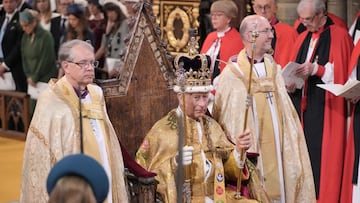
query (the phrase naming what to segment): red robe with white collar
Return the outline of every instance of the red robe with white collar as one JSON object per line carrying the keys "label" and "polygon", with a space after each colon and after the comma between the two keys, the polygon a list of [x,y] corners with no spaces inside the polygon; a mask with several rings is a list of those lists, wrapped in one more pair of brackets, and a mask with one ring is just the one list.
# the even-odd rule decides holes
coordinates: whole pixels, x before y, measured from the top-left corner
{"label": "red robe with white collar", "polygon": [[[219,58],[222,62],[219,63],[219,66],[220,72],[223,70],[230,57],[239,54],[239,53],[244,47],[240,34],[235,28],[231,28],[231,30],[225,33],[225,34],[221,39],[221,44],[219,54],[220,54]],[[205,54],[210,48],[211,46],[218,37],[216,31],[209,33],[205,40],[201,49],[201,54]]]}
{"label": "red robe with white collar", "polygon": [[[316,84],[323,84],[322,78],[324,71],[324,67],[328,62],[333,63],[334,71],[334,83],[339,84],[343,84],[347,81],[348,75],[348,65],[353,47],[353,43],[347,31],[340,27],[334,24],[332,20],[328,18],[323,30],[320,34],[314,55],[310,62],[318,61],[319,67],[317,74],[313,76],[308,76],[305,89],[306,97],[302,96],[301,89],[291,95],[294,104],[302,120],[312,166],[317,197],[317,202],[332,203],[338,203],[340,198],[341,178],[345,149],[347,112],[345,99],[342,97],[338,97],[316,86]],[[294,46],[293,60],[301,64],[305,62],[311,38],[314,33],[307,31],[303,31],[299,36]]]}
{"label": "red robe with white collar", "polygon": [[[358,169],[359,159],[360,141],[359,124],[360,112],[359,114],[360,108],[360,103],[358,101],[353,109],[350,127],[348,137],[345,156],[343,177],[342,181],[341,196],[340,203],[348,203],[352,202],[353,190],[353,185],[360,184],[357,182],[359,173]],[[349,68],[350,71],[349,76],[351,73],[353,68],[357,68],[357,80],[360,79],[360,48],[360,43],[357,43],[352,53]]]}

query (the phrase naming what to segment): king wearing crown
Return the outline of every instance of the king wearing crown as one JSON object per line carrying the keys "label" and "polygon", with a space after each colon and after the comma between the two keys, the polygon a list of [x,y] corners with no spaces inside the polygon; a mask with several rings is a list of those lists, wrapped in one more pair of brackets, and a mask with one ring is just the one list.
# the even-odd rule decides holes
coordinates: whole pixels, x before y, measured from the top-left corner
{"label": "king wearing crown", "polygon": [[[179,105],[156,123],[147,134],[143,142],[136,155],[136,161],[146,169],[157,173],[156,179],[159,183],[157,188],[158,198],[165,202],[177,202],[178,198],[182,198],[184,202],[226,202],[228,189],[225,188],[225,183],[236,183],[238,175],[248,182],[253,170],[248,170],[251,168],[244,167],[246,161],[240,160],[239,152],[250,147],[251,139],[251,135],[250,131],[246,130],[237,136],[235,143],[231,143],[226,137],[219,124],[213,119],[206,115],[210,91],[214,89],[211,84],[210,61],[208,56],[195,53],[189,54],[183,54],[176,57],[174,63],[177,75],[177,79],[176,84],[173,89],[177,94]],[[255,198],[260,200],[266,199],[266,195],[260,191],[255,194],[246,189],[242,191],[243,196]],[[179,171],[183,171],[183,180],[177,175]],[[244,200],[251,202],[256,200],[251,200],[244,197]]]}

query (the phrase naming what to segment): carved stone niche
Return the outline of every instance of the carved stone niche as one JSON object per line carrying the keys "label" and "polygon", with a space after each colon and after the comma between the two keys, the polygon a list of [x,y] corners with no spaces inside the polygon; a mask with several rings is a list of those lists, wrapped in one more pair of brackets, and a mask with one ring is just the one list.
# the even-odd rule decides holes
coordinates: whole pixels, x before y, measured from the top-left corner
{"label": "carved stone niche", "polygon": [[108,113],[119,139],[131,156],[134,156],[143,139],[154,123],[167,114],[173,108],[177,106],[176,94],[172,91],[172,87],[175,81],[175,72],[173,68],[171,55],[165,49],[166,44],[160,40],[160,30],[152,13],[151,6],[151,1],[145,1],[139,5],[137,14],[130,25],[131,31],[130,37],[125,55],[123,57],[124,65],[121,70],[119,76],[115,79],[110,79],[97,82],[103,89],[105,97]]}

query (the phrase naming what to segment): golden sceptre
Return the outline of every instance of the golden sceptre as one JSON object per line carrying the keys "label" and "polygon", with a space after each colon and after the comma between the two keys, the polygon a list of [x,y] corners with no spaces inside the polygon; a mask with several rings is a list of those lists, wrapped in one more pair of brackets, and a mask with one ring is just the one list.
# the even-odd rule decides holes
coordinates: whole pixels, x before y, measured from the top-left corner
{"label": "golden sceptre", "polygon": [[[186,110],[185,100],[186,86],[186,72],[183,67],[184,66],[183,62],[178,63],[179,69],[178,83],[180,87],[182,96],[182,112],[181,117],[182,117],[179,121],[179,137],[182,137],[184,140],[184,145],[182,146],[189,146],[193,143],[191,134],[190,137],[187,132],[187,121],[185,112]],[[192,177],[191,164],[184,167],[184,178],[182,192],[182,197],[183,201],[179,201],[180,195],[178,192],[178,202],[192,203],[191,202],[191,195],[192,197],[191,188],[191,181]],[[191,29],[189,32],[191,37],[189,43],[189,49],[188,54],[190,58],[191,58],[197,55],[198,53],[196,49],[197,48],[197,44],[195,36],[197,35],[196,30]],[[178,59],[175,59],[175,63],[177,63]],[[182,153],[182,149],[180,149],[179,152]],[[179,166],[182,166],[182,163],[180,163]],[[182,55],[177,56],[181,57]]]}
{"label": "golden sceptre", "polygon": [[[259,35],[257,31],[255,30],[251,32],[252,38],[252,47],[251,58],[250,71],[247,90],[247,97],[245,114],[244,127],[243,129],[245,130],[247,126],[247,123],[248,113],[251,102],[252,97],[251,92],[252,72],[253,74],[254,60],[255,50],[256,46],[255,45],[256,39]],[[245,162],[245,150],[241,148],[240,159],[244,164],[242,164],[240,168],[240,172],[237,181],[237,188],[236,192],[234,196],[235,199],[240,199],[242,198],[241,191],[242,178],[241,176],[242,172]],[[255,28],[256,30],[256,26],[255,24]]]}
{"label": "golden sceptre", "polygon": [[[191,203],[191,164],[184,167],[184,174],[183,193],[184,200],[183,202],[187,203]],[[185,110],[186,112],[185,97],[185,86],[181,86],[182,94],[182,103],[183,111],[182,109],[183,135],[182,135],[184,138],[184,146],[188,146],[192,143],[192,139],[191,136],[188,136],[187,129],[187,122],[186,115]],[[183,66],[183,64],[180,65]]]}

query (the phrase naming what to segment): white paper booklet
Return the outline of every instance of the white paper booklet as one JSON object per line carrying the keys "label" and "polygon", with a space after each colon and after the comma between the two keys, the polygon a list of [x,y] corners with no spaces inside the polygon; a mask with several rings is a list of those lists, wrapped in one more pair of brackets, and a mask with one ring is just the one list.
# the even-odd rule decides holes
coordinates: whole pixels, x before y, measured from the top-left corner
{"label": "white paper booklet", "polygon": [[110,72],[111,74],[112,70],[116,69],[120,72],[121,69],[123,64],[121,63],[123,63],[120,58],[106,58],[106,70],[109,74]]}
{"label": "white paper booklet", "polygon": [[43,82],[37,82],[36,85],[36,87],[31,86],[33,85],[28,85],[28,89],[27,92],[30,96],[33,99],[37,99],[42,91],[44,91],[48,86],[48,84]]}
{"label": "white paper booklet", "polygon": [[3,75],[3,77],[0,77],[0,90],[15,90],[16,88],[16,86],[13,78],[11,72],[5,72]]}
{"label": "white paper booklet", "polygon": [[304,83],[304,79],[296,75],[296,70],[299,68],[300,64],[295,62],[289,62],[282,70],[282,75],[284,79],[285,83],[287,86],[293,84],[291,83],[295,83],[295,85],[297,89],[301,89],[303,87]]}
{"label": "white paper booklet", "polygon": [[317,86],[330,92],[337,96],[346,97],[344,98],[352,99],[360,96],[360,81],[356,80],[348,80],[344,85],[338,84],[317,84]]}

